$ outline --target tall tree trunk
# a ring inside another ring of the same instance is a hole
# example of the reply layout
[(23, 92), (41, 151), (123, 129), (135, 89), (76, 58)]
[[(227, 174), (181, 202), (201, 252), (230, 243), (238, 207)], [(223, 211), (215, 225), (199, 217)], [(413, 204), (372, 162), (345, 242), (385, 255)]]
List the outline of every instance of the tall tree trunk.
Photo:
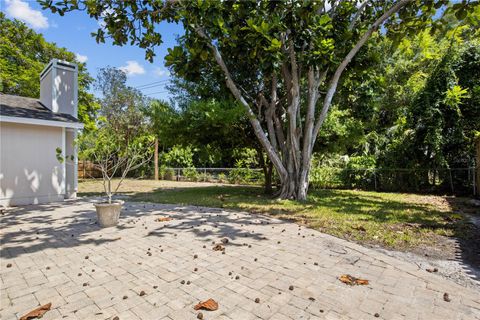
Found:
[(159, 178), (158, 158), (158, 139), (156, 136), (155, 140), (154, 149), (154, 179), (157, 181)]

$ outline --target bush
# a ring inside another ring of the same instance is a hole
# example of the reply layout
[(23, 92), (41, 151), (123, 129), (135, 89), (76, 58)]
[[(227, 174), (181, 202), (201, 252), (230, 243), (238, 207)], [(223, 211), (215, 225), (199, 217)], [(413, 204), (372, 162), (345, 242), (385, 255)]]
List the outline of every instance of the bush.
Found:
[(309, 176), (310, 186), (313, 188), (340, 188), (344, 186), (344, 182), (342, 179), (342, 168), (320, 167), (315, 168), (311, 168)]
[(174, 180), (175, 174), (174, 170), (171, 168), (160, 167), (159, 170), (159, 174), (162, 180)]
[(219, 173), (217, 177), (217, 180), (219, 183), (223, 183), (227, 182), (227, 178), (225, 174), (223, 173)]
[(260, 171), (247, 168), (235, 168), (230, 171), (227, 179), (229, 183), (238, 184), (250, 184), (252, 183), (257, 184), (263, 183), (263, 175)]
[(345, 168), (342, 173), (342, 179), (344, 183), (347, 187), (354, 188), (362, 188), (366, 189), (373, 188), (374, 184), (374, 171), (376, 164), (376, 159), (372, 156), (360, 156), (356, 157), (351, 157)]
[(200, 175), (195, 168), (188, 168), (184, 169), (182, 174), (185, 179), (189, 181), (193, 181), (194, 182), (199, 181)]
[(184, 147), (175, 145), (167, 152), (162, 154), (160, 160), (163, 165), (168, 167), (177, 168), (188, 168), (193, 167), (193, 150), (190, 146)]

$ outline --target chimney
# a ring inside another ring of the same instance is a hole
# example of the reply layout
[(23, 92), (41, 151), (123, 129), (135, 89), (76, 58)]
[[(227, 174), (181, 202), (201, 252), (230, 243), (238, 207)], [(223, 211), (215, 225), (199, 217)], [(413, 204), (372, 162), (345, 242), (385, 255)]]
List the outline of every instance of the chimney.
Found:
[(77, 118), (78, 100), (78, 67), (76, 64), (64, 61), (53, 59), (43, 70), (40, 75), (40, 100), (43, 105), (55, 113), (63, 113), (71, 115)]

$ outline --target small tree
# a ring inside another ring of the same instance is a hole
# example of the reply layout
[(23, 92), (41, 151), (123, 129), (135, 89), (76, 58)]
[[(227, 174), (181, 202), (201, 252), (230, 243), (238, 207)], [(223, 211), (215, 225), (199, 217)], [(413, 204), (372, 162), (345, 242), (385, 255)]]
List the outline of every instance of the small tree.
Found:
[[(112, 130), (106, 125), (95, 132), (83, 137), (81, 146), (85, 155), (94, 160), (94, 167), (102, 172), (104, 191), (108, 199), (108, 203), (111, 203), (112, 198), (117, 192), (128, 173), (144, 165), (151, 160), (154, 137), (150, 136), (141, 136), (132, 141), (127, 145), (123, 144), (112, 134)], [(114, 178), (119, 178), (118, 181), (113, 181)]]

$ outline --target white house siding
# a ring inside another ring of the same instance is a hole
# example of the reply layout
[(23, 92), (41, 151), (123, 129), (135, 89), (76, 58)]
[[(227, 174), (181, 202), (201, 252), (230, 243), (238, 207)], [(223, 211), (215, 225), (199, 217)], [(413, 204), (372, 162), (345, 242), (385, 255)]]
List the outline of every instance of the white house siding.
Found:
[(65, 192), (65, 165), (57, 159), (56, 152), (57, 147), (65, 151), (65, 128), (35, 125), (0, 122), (0, 205), (7, 206), (15, 205), (34, 204), (63, 200)]

